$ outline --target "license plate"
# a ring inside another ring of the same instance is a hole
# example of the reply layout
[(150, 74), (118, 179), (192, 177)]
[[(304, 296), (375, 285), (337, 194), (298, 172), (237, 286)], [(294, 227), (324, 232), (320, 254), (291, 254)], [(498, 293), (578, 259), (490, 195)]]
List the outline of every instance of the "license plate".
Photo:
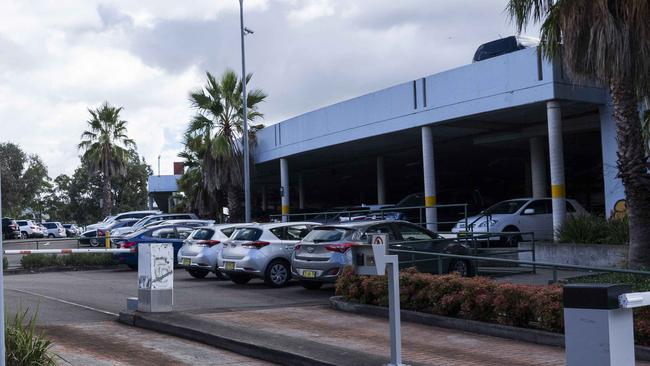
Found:
[(183, 258), (182, 262), (184, 266), (188, 266), (191, 265), (191, 259), (187, 258)]
[(225, 265), (225, 269), (228, 270), (234, 270), (235, 268), (235, 262), (226, 262)]
[(315, 278), (316, 276), (316, 271), (314, 271), (304, 270), (302, 275), (303, 277), (308, 278)]

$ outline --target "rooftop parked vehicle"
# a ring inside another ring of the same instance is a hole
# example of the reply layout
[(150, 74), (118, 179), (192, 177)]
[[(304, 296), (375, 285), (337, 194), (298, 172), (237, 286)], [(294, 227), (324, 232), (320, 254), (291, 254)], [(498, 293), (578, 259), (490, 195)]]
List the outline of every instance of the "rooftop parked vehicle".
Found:
[(294, 246), (308, 234), (311, 229), (321, 224), (316, 222), (291, 222), (282, 223), (256, 224), (238, 229), (234, 232), (229, 240), (224, 243), (223, 249), (218, 255), (218, 263), (219, 269), (227, 274), (234, 283), (245, 284), (255, 277), (263, 279), (266, 284), (272, 287), (284, 287), (291, 278), (290, 262)]
[(152, 215), (161, 214), (162, 212), (158, 210), (145, 210), (143, 211), (131, 211), (118, 214), (114, 216), (108, 216), (101, 222), (87, 226), (85, 230), (90, 230), (105, 226), (114, 221), (118, 221), (128, 219), (140, 219), (147, 216)]
[(66, 231), (62, 224), (59, 222), (46, 222), (42, 224), (47, 230), (47, 237), (50, 238), (63, 238), (67, 237)]
[(10, 218), (2, 218), (2, 227), (3, 239), (17, 239), (21, 238), (21, 232), (19, 226), (16, 221)]
[(45, 233), (41, 227), (36, 223), (32, 220), (16, 220), (17, 223), (21, 232), (21, 236), (23, 239), (32, 238), (41, 238), (45, 236)]
[[(500, 202), (483, 211), (478, 215), (467, 217), (467, 227), (464, 219), (460, 221), (452, 228), (452, 232), (460, 234), (469, 232), (474, 233), (494, 233), (507, 232), (511, 233), (524, 232), (533, 232), (535, 240), (553, 240), (552, 198), (520, 198)], [(478, 237), (479, 240), (501, 240), (505, 246), (516, 246), (522, 239), (522, 235), (487, 236)], [(578, 202), (572, 199), (566, 199), (566, 210), (569, 215), (588, 213)]]
[[(388, 234), (389, 240), (389, 248), (424, 252), (470, 255), (470, 248), (464, 244), (454, 240), (446, 239), (435, 233), (410, 222), (398, 220), (381, 220), (379, 221), (350, 222), (333, 225), (327, 225), (316, 227), (296, 246), (291, 261), (292, 275), (297, 278), (302, 286), (308, 289), (318, 289), (325, 283), (334, 283), (342, 271), (344, 267), (352, 264), (351, 251), (352, 246), (368, 243), (368, 234)], [(401, 267), (415, 266), (420, 272), (431, 273), (438, 273), (438, 263), (432, 256), (421, 254), (412, 254), (398, 253)], [(476, 272), (473, 263), (467, 260), (442, 258), (443, 273), (456, 272), (463, 276), (472, 276)], [(411, 260), (421, 260), (414, 263), (407, 263)]]
[(203, 278), (211, 272), (215, 273), (218, 278), (223, 279), (228, 278), (219, 270), (217, 260), (218, 254), (222, 251), (224, 242), (227, 241), (236, 229), (252, 225), (250, 224), (219, 224), (196, 228), (186, 240), (178, 253), (178, 265), (182, 268), (186, 269), (190, 275), (196, 278)]
[(472, 62), (477, 62), (531, 47), (537, 47), (539, 43), (539, 39), (525, 36), (509, 36), (482, 44), (477, 49), (474, 55)]
[(138, 259), (137, 248), (139, 244), (164, 243), (172, 243), (174, 251), (174, 263), (177, 263), (177, 254), (184, 242), (194, 230), (194, 227), (181, 225), (157, 225), (133, 233), (123, 238), (115, 239), (114, 246), (121, 248), (136, 248), (136, 253), (124, 253), (114, 254), (119, 262), (125, 264), (132, 269), (137, 269), (138, 265)]

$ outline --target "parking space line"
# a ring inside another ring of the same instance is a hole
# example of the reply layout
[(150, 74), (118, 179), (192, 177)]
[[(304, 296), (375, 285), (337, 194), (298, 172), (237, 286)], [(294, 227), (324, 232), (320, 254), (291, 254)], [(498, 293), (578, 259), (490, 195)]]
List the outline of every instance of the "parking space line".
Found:
[(34, 296), (39, 297), (58, 302), (78, 307), (96, 312), (102, 313), (108, 315), (114, 316), (118, 316), (119, 314), (104, 310), (95, 308), (88, 306), (61, 299), (53, 297), (32, 292), (24, 290), (14, 289), (7, 288), (6, 290), (22, 293)]

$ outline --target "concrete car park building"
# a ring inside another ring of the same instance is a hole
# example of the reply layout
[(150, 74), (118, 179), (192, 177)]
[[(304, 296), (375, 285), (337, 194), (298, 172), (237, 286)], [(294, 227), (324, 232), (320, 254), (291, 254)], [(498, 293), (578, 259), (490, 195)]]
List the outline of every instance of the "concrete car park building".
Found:
[[(505, 199), (527, 196), (553, 197), (554, 227), (562, 222), (565, 210), (564, 197), (574, 198), (591, 211), (609, 215), (617, 201), (624, 199), (623, 185), (617, 177), (615, 124), (607, 91), (594, 85), (572, 81), (565, 72), (560, 61), (550, 62), (541, 57), (536, 47), (521, 50), (413, 80), (312, 111), (264, 128), (258, 134), (255, 152), (254, 197), (257, 208), (286, 213), (300, 209), (366, 204), (393, 203), (411, 193), (424, 192), (427, 204), (475, 203), (480, 207)], [(435, 210), (427, 210), (427, 223), (435, 223)]]

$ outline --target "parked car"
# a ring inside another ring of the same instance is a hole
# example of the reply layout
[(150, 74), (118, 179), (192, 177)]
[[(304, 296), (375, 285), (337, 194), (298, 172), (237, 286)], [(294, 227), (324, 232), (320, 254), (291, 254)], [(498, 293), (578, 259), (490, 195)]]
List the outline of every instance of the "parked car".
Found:
[(47, 237), (50, 238), (63, 238), (67, 237), (66, 230), (60, 222), (47, 222), (43, 223), (43, 225), (47, 230)]
[[(522, 232), (533, 232), (535, 240), (553, 240), (552, 198), (519, 198), (500, 202), (490, 207), (477, 215), (468, 217), (466, 227), (465, 220), (460, 221), (452, 228), (452, 232), (461, 234), (469, 232), (477, 233)], [(567, 214), (586, 214), (587, 212), (578, 202), (572, 199), (566, 199)], [(501, 240), (505, 245), (516, 246), (522, 239), (522, 235), (501, 236), (489, 237), (490, 240)], [(481, 238), (486, 241), (489, 235)]]
[(114, 243), (116, 247), (123, 248), (136, 248), (136, 253), (123, 253), (115, 254), (116, 259), (121, 263), (125, 264), (132, 269), (137, 269), (138, 264), (137, 247), (140, 244), (163, 243), (172, 243), (174, 250), (174, 263), (177, 263), (177, 254), (184, 242), (194, 230), (194, 227), (181, 225), (157, 225), (133, 233), (123, 238), (116, 239)]
[(196, 228), (186, 240), (178, 253), (178, 265), (182, 268), (186, 269), (191, 276), (197, 278), (204, 278), (210, 272), (214, 272), (218, 278), (223, 279), (228, 278), (219, 270), (217, 261), (218, 255), (222, 250), (225, 240), (226, 242), (236, 229), (252, 225), (250, 224), (220, 224), (201, 227)]
[(472, 62), (477, 62), (527, 48), (533, 47), (537, 47), (539, 43), (539, 39), (523, 36), (509, 36), (480, 45), (475, 52)]
[(110, 223), (114, 221), (118, 221), (128, 219), (140, 219), (147, 216), (152, 215), (163, 213), (158, 210), (146, 210), (144, 211), (131, 211), (118, 214), (118, 215), (106, 217), (103, 221), (92, 225), (88, 225), (86, 229), (89, 230), (96, 229), (100, 227), (105, 226)]
[(159, 223), (166, 220), (197, 220), (198, 218), (195, 214), (191, 213), (177, 213), (175, 214), (158, 214), (148, 215), (139, 219), (136, 223), (129, 227), (125, 227), (112, 231), (111, 234), (117, 236), (123, 236), (136, 231), (141, 228)]
[[(389, 248), (393, 249), (414, 250), (433, 253), (443, 253), (461, 255), (470, 255), (470, 248), (464, 244), (454, 240), (446, 239), (435, 233), (412, 223), (400, 220), (382, 220), (378, 221), (350, 222), (333, 225), (327, 225), (316, 227), (295, 247), (291, 260), (292, 275), (297, 278), (302, 286), (308, 289), (318, 289), (325, 283), (334, 283), (346, 265), (352, 265), (351, 246), (367, 243), (369, 234), (379, 233), (388, 234), (389, 238)], [(443, 273), (456, 272), (463, 276), (474, 276), (475, 268), (472, 262), (467, 260), (443, 258), (442, 263)], [(399, 253), (400, 267), (414, 266), (408, 260), (432, 259), (432, 256), (421, 254), (414, 255)], [(434, 260), (416, 262), (415, 266), (420, 272), (433, 273), (438, 273), (438, 263)]]
[(81, 236), (81, 239), (79, 239), (79, 243), (89, 245), (94, 247), (101, 246), (105, 246), (105, 238), (107, 231), (113, 237), (113, 231), (125, 227), (129, 227), (136, 223), (139, 219), (125, 219), (123, 220), (119, 220), (108, 223), (104, 226), (101, 226), (97, 228), (85, 231)]
[(21, 232), (21, 236), (23, 239), (30, 238), (41, 238), (45, 236), (44, 232), (38, 224), (31, 220), (16, 220), (17, 223)]
[(223, 249), (218, 255), (218, 261), (219, 269), (227, 274), (234, 283), (243, 284), (248, 282), (254, 277), (262, 278), (268, 286), (281, 287), (286, 285), (291, 278), (290, 262), (294, 246), (308, 234), (311, 229), (321, 224), (315, 222), (292, 222), (284, 223), (255, 224), (244, 228), (237, 229), (228, 241), (224, 243)]
[(63, 224), (63, 228), (64, 227), (66, 231), (66, 235), (69, 237), (78, 237), (82, 232), (81, 228), (75, 224), (67, 223), (68, 224)]
[(19, 226), (16, 221), (10, 218), (2, 218), (2, 227), (3, 239), (17, 239), (21, 238), (21, 232)]

